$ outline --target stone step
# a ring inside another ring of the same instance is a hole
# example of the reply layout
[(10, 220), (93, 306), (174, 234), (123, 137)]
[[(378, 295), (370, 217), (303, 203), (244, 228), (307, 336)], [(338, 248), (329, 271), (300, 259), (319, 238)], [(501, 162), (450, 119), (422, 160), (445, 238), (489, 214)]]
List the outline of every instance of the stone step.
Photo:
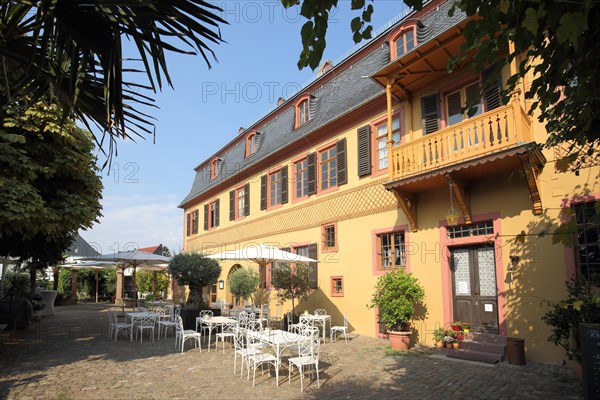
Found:
[(507, 342), (507, 336), (502, 336), (498, 334), (485, 332), (469, 332), (464, 334), (464, 340), (468, 340), (468, 341), (484, 343), (497, 344), (505, 346)]
[(446, 351), (446, 357), (486, 363), (495, 364), (502, 361), (503, 357), (499, 355), (486, 352), (475, 351), (467, 349), (455, 349)]
[(485, 353), (496, 354), (502, 357), (504, 357), (506, 346), (502, 344), (494, 342), (480, 342), (467, 340), (461, 341), (461, 348), (468, 350)]

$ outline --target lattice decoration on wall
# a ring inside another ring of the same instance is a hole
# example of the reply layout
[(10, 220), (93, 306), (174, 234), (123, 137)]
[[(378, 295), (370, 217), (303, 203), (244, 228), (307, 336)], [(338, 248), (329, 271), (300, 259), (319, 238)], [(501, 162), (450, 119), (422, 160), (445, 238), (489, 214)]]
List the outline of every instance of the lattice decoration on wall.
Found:
[[(582, 164), (579, 166), (581, 170), (582, 169), (600, 166), (600, 153), (594, 149), (595, 150), (591, 150), (593, 146), (589, 143), (582, 147), (574, 144), (575, 150), (581, 154), (587, 154), (588, 156), (584, 159)], [(564, 143), (559, 145), (558, 145), (553, 148), (554, 153), (554, 157), (557, 162), (555, 164), (555, 169), (560, 170), (563, 168), (559, 160), (561, 160), (574, 152), (569, 153), (569, 144)], [(576, 169), (577, 163), (575, 162), (568, 167), (567, 171), (560, 171), (563, 172), (572, 172)]]
[(329, 221), (340, 221), (352, 219), (398, 209), (395, 197), (383, 187), (383, 183), (389, 178), (385, 177), (349, 190), (344, 190), (313, 201), (308, 201), (304, 204), (296, 206), (284, 211), (272, 212), (265, 216), (252, 221), (237, 223), (233, 226), (208, 233), (188, 242), (188, 248), (196, 248), (203, 244), (213, 243), (223, 245), (256, 240), (278, 234), (296, 231), (318, 226)]

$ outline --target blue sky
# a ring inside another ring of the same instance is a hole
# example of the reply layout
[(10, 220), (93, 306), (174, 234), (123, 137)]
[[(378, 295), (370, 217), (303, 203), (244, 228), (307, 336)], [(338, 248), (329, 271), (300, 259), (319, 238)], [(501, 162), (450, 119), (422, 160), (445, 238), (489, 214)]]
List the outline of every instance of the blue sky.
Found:
[[(275, 108), (278, 97), (289, 98), (315, 75), (309, 68), (299, 71), (296, 65), (301, 48), (300, 29), (305, 20), (299, 16), (297, 9), (284, 10), (279, 0), (251, 1), (228, 1), (212, 1), (225, 10), (221, 16), (231, 24), (221, 27), (222, 36), (227, 43), (212, 47), (219, 61), (209, 70), (201, 57), (167, 54), (169, 69), (175, 89), (166, 88), (155, 96), (158, 109), (150, 111), (156, 119), (156, 144), (151, 139), (118, 143), (118, 156), (114, 159), (111, 169), (103, 171), (103, 218), (90, 230), (81, 232), (82, 236), (101, 253), (162, 244), (177, 252), (183, 248), (183, 211), (176, 206), (189, 192), (195, 174), (193, 168), (208, 158), (237, 135), (240, 127), (248, 127)], [(331, 16), (324, 59), (337, 60), (354, 46), (349, 25), (352, 18), (358, 14), (350, 10), (350, 0), (339, 0), (339, 7)], [(401, 1), (377, 0), (371, 24), (376, 30), (401, 12), (404, 6)]]

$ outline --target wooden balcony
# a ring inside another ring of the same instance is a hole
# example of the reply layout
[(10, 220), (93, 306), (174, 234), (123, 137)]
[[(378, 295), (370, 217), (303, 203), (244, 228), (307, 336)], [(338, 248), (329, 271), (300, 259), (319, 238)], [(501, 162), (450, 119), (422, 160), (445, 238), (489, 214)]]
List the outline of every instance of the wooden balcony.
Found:
[(398, 146), (392, 147), (391, 157), (390, 180), (397, 181), (475, 159), (498, 153), (533, 141), (531, 125), (529, 118), (516, 99), (507, 105), (466, 120), (428, 135)]
[(546, 161), (540, 150), (534, 143), (531, 122), (516, 97), (507, 105), (482, 114), (415, 140), (391, 148), (390, 181), (384, 185), (388, 190), (392, 191), (405, 214), (413, 232), (418, 230), (417, 213), (417, 194), (442, 186), (449, 185), (456, 198), (465, 223), (471, 224), (471, 210), (468, 187), (469, 181), (483, 179), (494, 179), (495, 174), (509, 171), (522, 170), (525, 174), (535, 214), (540, 214), (542, 210), (538, 176)]

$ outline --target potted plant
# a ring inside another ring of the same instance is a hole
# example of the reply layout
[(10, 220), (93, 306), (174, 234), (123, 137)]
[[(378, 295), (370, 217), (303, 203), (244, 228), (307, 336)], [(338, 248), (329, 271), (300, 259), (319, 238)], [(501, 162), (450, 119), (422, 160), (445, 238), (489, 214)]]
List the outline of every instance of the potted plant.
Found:
[(444, 346), (444, 341), (443, 343), (444, 338), (446, 335), (446, 331), (445, 329), (440, 327), (440, 328), (435, 329), (433, 332), (433, 336), (436, 343), (436, 347), (439, 348), (443, 348)]
[(196, 317), (198, 317), (200, 310), (206, 308), (206, 303), (203, 298), (202, 293), (203, 288), (216, 283), (221, 273), (221, 268), (217, 260), (206, 258), (202, 253), (179, 253), (173, 257), (169, 263), (169, 272), (179, 285), (188, 285), (189, 289), (189, 296), (186, 304), (181, 310), (181, 316), (183, 320), (185, 329), (195, 329), (196, 323)]
[(398, 269), (385, 274), (379, 277), (370, 303), (366, 306), (370, 308), (378, 308), (379, 320), (385, 324), (392, 349), (403, 350), (408, 350), (410, 343), (410, 322), (417, 319), (421, 319), (423, 315), (416, 315), (416, 311), (415, 306), (422, 305), (425, 294), (424, 290), (417, 278), (401, 269)]
[(471, 329), (471, 325), (467, 322), (462, 322), (461, 324), (461, 328), (464, 333), (469, 333)]
[(39, 321), (41, 318), (41, 311), (45, 308), (46, 304), (45, 303), (40, 295), (34, 295), (31, 301), (33, 312), (33, 316), (32, 316), (34, 320)]
[(454, 336), (446, 335), (443, 340), (444, 343), (446, 348), (451, 349), (453, 348), (453, 344), (455, 340)]
[(454, 341), (452, 343), (452, 348), (455, 349), (459, 349), (460, 346), (460, 342), (463, 340), (457, 335), (452, 337), (454, 338)]
[(452, 322), (451, 325), (452, 330), (457, 332), (462, 330), (462, 322), (460, 321), (454, 321), (456, 322)]

